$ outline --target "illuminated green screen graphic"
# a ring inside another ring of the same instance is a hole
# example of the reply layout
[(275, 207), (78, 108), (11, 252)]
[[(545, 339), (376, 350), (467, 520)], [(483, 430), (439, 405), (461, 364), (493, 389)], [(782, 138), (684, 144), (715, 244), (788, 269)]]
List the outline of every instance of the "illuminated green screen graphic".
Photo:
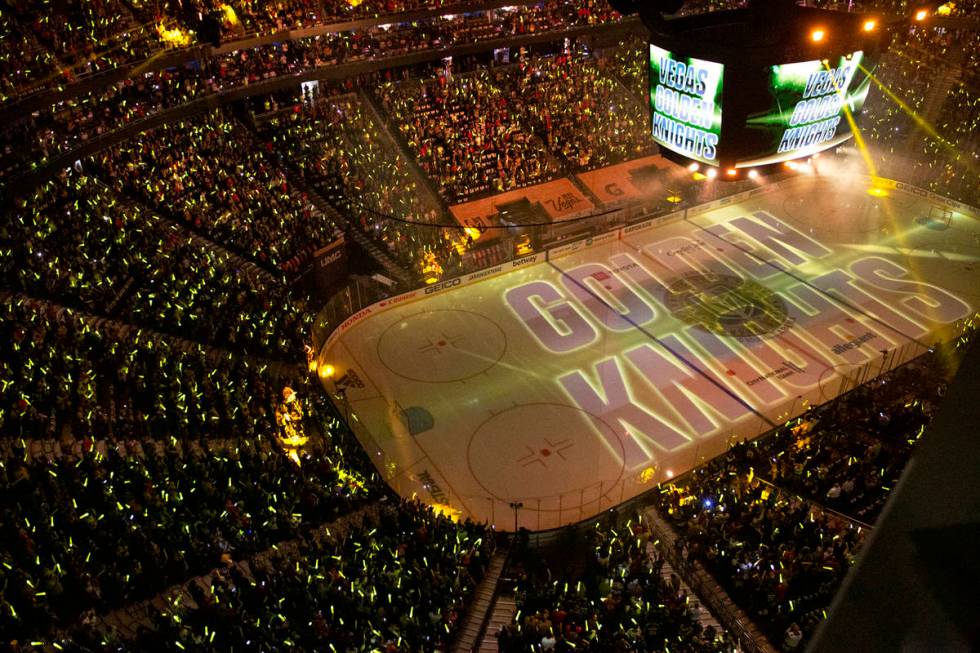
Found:
[(870, 88), (870, 76), (861, 67), (869, 68), (862, 50), (838, 58), (837, 62), (816, 60), (771, 66), (769, 70), (768, 87), (772, 97), (772, 104), (760, 113), (750, 114), (746, 122), (747, 130), (762, 136), (759, 157), (749, 161), (739, 161), (738, 166), (770, 164), (805, 156), (836, 146), (853, 135), (844, 110), (845, 101), (853, 117), (860, 113)]
[(721, 128), (723, 64), (692, 58), (675, 57), (673, 53), (651, 44), (650, 49), (650, 98), (652, 113), (652, 136), (657, 143), (679, 154), (704, 163), (717, 164), (718, 148)]

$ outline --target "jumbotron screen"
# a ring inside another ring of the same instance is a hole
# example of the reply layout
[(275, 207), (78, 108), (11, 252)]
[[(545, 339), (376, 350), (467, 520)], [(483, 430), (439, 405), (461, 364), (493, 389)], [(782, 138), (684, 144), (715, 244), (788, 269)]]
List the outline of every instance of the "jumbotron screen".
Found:
[(861, 50), (841, 57), (835, 62), (816, 60), (770, 66), (768, 86), (771, 97), (771, 106), (748, 115), (745, 125), (745, 138), (752, 143), (753, 156), (747, 159), (740, 158), (735, 165), (742, 167), (771, 164), (806, 156), (836, 146), (851, 136), (852, 131), (844, 109), (845, 102), (852, 116), (860, 114), (871, 85), (870, 72), (873, 72)]
[(669, 51), (650, 44), (650, 95), (653, 139), (662, 146), (689, 158), (708, 164), (718, 165), (718, 148), (721, 132), (724, 64), (692, 58), (682, 58)]

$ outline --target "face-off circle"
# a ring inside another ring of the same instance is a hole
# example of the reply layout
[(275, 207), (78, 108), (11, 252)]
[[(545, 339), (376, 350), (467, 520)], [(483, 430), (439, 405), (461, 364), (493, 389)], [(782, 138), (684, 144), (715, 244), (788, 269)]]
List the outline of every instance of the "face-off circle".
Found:
[(789, 319), (785, 303), (778, 295), (755, 281), (730, 275), (691, 273), (667, 282), (663, 302), (672, 315), (684, 322), (715, 334), (739, 338), (759, 337), (779, 330)]
[(494, 415), (479, 425), (471, 438), (467, 454), (471, 473), (488, 494), (502, 501), (550, 498), (549, 509), (558, 508), (558, 495), (566, 495), (570, 498), (564, 507), (571, 507), (571, 499), (578, 500), (580, 491), (602, 485), (611, 489), (622, 478), (624, 467), (624, 449), (619, 435), (607, 422), (577, 407), (558, 403), (520, 404)]
[(389, 326), (380, 336), (377, 346), (378, 357), (384, 366), (394, 374), (409, 380), (428, 383), (448, 383), (461, 381), (488, 371), (504, 356), (507, 344), (505, 333), (495, 321), (479, 313), (463, 310), (443, 309), (419, 312), (409, 315)]

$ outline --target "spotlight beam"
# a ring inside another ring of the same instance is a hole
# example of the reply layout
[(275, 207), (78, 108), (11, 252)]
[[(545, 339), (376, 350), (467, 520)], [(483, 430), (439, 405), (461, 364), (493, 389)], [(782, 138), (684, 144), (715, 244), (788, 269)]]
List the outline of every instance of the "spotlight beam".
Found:
[[(831, 74), (831, 79), (836, 92), (841, 98), (843, 112), (848, 122), (858, 149), (873, 180), (879, 176), (869, 149), (857, 124), (847, 102), (844, 90), (840, 87), (835, 78)], [(880, 198), (882, 207), (893, 231), (902, 245), (903, 233), (899, 227), (899, 223), (888, 198)], [(831, 70), (825, 59), (823, 64), (827, 71)], [(858, 63), (858, 67), (870, 75), (871, 74)], [(919, 270), (913, 270), (918, 277)]]
[[(936, 131), (934, 127), (922, 118), (898, 96), (888, 88), (869, 71), (859, 64), (860, 69), (865, 72), (881, 91), (915, 122), (916, 126), (943, 147), (952, 153), (961, 154), (955, 145), (947, 140)], [(972, 172), (977, 172), (980, 168), (967, 159), (959, 156), (952, 160), (960, 163)]]
[[(876, 178), (878, 175), (876, 169), (868, 148), (860, 131), (849, 106), (844, 91), (839, 85), (833, 75), (829, 76), (834, 86), (836, 93), (840, 96), (842, 109), (866, 166), (871, 176)], [(824, 59), (823, 66), (828, 72), (832, 72), (828, 62)]]

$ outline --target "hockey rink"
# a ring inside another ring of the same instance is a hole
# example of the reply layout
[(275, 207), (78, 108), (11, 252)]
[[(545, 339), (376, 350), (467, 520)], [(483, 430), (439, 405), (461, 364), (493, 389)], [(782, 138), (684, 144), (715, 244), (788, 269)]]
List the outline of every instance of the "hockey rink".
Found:
[(612, 507), (723, 452), (736, 439), (756, 437), (814, 404), (822, 403), (925, 351), (980, 309), (980, 221), (965, 207), (940, 209), (935, 198), (894, 187), (869, 192), (868, 182), (855, 177), (800, 177), (751, 198), (633, 226), (389, 299), (361, 311), (334, 331), (317, 357), (326, 390), (343, 390), (339, 404), (383, 476), (396, 491), (509, 531), (517, 524), (537, 531), (576, 522)]

